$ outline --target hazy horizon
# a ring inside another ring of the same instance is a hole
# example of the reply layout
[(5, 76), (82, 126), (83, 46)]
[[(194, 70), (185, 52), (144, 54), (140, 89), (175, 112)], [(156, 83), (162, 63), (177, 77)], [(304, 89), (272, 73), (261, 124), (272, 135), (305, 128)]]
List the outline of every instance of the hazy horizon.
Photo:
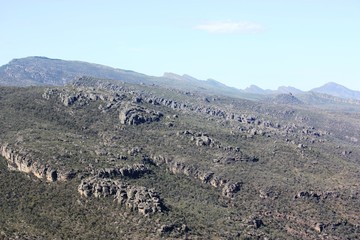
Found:
[(114, 1), (101, 2), (89, 1), (50, 1), (40, 0), (22, 1), (17, 0), (3, 3), (0, 12), (0, 18), (4, 24), (0, 41), (0, 66), (15, 58), (21, 58), (29, 56), (42, 56), (67, 60), (78, 60), (110, 66), (116, 68), (131, 70), (149, 75), (160, 76), (165, 72), (172, 72), (180, 75), (187, 74), (201, 80), (214, 79), (232, 87), (243, 89), (253, 84), (264, 89), (276, 89), (280, 86), (290, 86), (306, 91), (330, 82), (335, 82), (353, 90), (360, 90), (360, 73), (357, 68), (360, 61), (360, 17), (358, 13), (360, 2), (354, 0), (344, 1), (324, 1), (326, 0), (293, 2), (283, 0), (255, 1), (211, 1), (200, 0), (195, 2), (141, 1), (124, 2)]

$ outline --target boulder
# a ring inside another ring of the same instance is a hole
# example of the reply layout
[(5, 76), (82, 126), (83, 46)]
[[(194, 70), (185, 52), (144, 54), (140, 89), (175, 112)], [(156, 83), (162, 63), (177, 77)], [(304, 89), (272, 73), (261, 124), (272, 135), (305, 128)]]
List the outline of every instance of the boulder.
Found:
[(164, 115), (160, 112), (156, 112), (152, 110), (146, 109), (140, 106), (136, 105), (128, 105), (123, 109), (121, 110), (119, 115), (119, 119), (122, 124), (129, 125), (137, 125), (146, 123), (150, 123), (160, 121), (160, 120), (163, 116)]
[(237, 183), (226, 183), (223, 188), (222, 190), (222, 194), (224, 197), (228, 197), (231, 198), (235, 195), (234, 194), (240, 191), (241, 185), (238, 181)]
[(188, 225), (182, 224), (163, 224), (157, 231), (158, 233), (162, 235), (163, 234), (168, 234), (172, 233), (181, 234), (181, 235), (190, 231), (190, 229), (186, 226)]
[(318, 232), (319, 233), (320, 233), (324, 230), (325, 226), (325, 224), (320, 222), (316, 223), (315, 222), (314, 229), (314, 230)]

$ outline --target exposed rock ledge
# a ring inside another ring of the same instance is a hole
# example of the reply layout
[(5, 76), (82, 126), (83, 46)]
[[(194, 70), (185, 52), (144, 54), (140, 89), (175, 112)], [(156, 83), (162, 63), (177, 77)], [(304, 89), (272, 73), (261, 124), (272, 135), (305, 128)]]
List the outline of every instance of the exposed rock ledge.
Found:
[(125, 206), (132, 211), (137, 211), (144, 215), (148, 215), (153, 214), (158, 212), (162, 212), (166, 209), (161, 198), (160, 200), (159, 194), (152, 189), (148, 189), (142, 186), (132, 186), (118, 180), (107, 179), (105, 178), (91, 177), (82, 180), (78, 188), (78, 192), (85, 197), (89, 197), (93, 196), (97, 198), (113, 196), (118, 203)]
[(108, 168), (93, 170), (91, 173), (96, 176), (100, 178), (109, 178), (124, 177), (137, 178), (151, 171), (143, 164), (135, 164), (132, 166), (126, 166), (118, 168)]
[(164, 115), (160, 112), (156, 112), (152, 110), (146, 109), (140, 106), (134, 105), (128, 105), (120, 112), (119, 117), (119, 119), (122, 124), (131, 125), (139, 125), (139, 124), (156, 122), (160, 121), (161, 117)]
[(199, 169), (193, 166), (186, 165), (185, 163), (176, 161), (172, 159), (160, 155), (158, 156), (154, 156), (149, 160), (158, 166), (165, 165), (168, 171), (174, 174), (183, 174), (198, 180), (205, 184), (208, 184), (216, 188), (221, 188), (222, 194), (225, 197), (229, 198), (233, 198), (237, 192), (241, 190), (242, 182), (233, 182), (230, 180), (216, 175), (213, 172)]
[(295, 195), (293, 199), (295, 200), (296, 199), (313, 200), (320, 201), (318, 200), (335, 199), (340, 198), (341, 196), (340, 192), (332, 191), (319, 192), (311, 191), (300, 191)]
[(8, 163), (8, 167), (22, 172), (34, 174), (38, 179), (44, 179), (49, 182), (62, 181), (70, 180), (74, 177), (76, 173), (72, 171), (64, 172), (60, 172), (59, 170), (51, 168), (50, 166), (44, 165), (36, 161), (30, 152), (24, 149), (16, 150), (11, 148), (8, 144), (3, 144), (5, 145), (0, 146), (0, 151), (1, 155), (6, 159)]

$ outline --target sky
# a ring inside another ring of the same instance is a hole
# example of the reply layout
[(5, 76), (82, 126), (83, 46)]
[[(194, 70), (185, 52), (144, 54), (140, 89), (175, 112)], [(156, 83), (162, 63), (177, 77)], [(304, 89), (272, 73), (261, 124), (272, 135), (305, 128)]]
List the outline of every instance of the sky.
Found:
[(360, 90), (360, 0), (206, 0), (134, 0), (130, 1), (116, 0), (0, 0), (0, 65), (4, 65), (13, 59), (31, 56), (43, 56), (68, 60), (78, 60), (102, 64), (117, 68), (131, 70), (149, 75), (160, 76), (165, 72), (171, 72), (182, 75), (187, 74), (199, 79), (214, 79), (230, 86), (243, 89), (253, 84), (265, 89), (275, 89), (280, 86), (292, 86), (306, 91), (329, 82), (335, 82), (355, 90)]

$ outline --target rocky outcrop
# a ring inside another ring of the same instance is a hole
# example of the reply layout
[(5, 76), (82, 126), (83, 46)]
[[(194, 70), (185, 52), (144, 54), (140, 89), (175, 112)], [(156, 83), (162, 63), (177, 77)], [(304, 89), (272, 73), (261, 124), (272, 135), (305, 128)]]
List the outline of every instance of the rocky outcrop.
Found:
[(158, 156), (154, 156), (150, 158), (154, 164), (158, 166), (165, 165), (166, 169), (170, 172), (174, 174), (183, 174), (192, 178), (196, 179), (200, 181), (204, 184), (208, 184), (216, 188), (221, 188), (223, 196), (229, 198), (233, 198), (236, 193), (240, 191), (241, 183), (237, 182), (230, 181), (229, 179), (224, 178), (217, 175), (213, 172), (208, 170), (203, 170), (191, 165), (186, 165), (185, 163), (177, 161), (171, 158), (168, 158), (160, 155)]
[(222, 195), (226, 197), (233, 198), (235, 193), (239, 192), (241, 187), (241, 183), (237, 182), (236, 183), (232, 183), (228, 182), (230, 183), (226, 183), (222, 189)]
[(236, 152), (234, 153), (240, 152), (240, 148), (238, 147), (228, 146), (224, 146), (218, 141), (209, 136), (209, 134), (201, 132), (195, 132), (190, 130), (186, 130), (181, 132), (177, 132), (177, 136), (181, 136), (186, 137), (190, 139), (190, 142), (193, 142), (197, 147), (206, 146), (229, 152)]
[(324, 230), (325, 226), (325, 224), (321, 222), (317, 222), (316, 224), (315, 222), (313, 229), (314, 227), (314, 230), (318, 232), (319, 233), (320, 233)]
[(131, 125), (137, 125), (146, 123), (150, 123), (160, 121), (160, 120), (163, 116), (164, 115), (160, 112), (156, 112), (142, 107), (137, 105), (128, 105), (123, 109), (121, 110), (119, 115), (119, 119), (122, 124)]
[[(102, 100), (105, 102), (99, 105), (99, 110), (106, 112), (112, 109), (120, 109), (124, 102), (130, 103), (131, 108), (122, 110), (119, 116), (121, 123), (126, 124), (135, 125), (147, 122), (148, 123), (159, 120), (162, 116), (159, 116), (157, 112), (140, 107), (141, 104), (151, 104), (155, 106), (162, 105), (177, 111), (198, 113), (216, 117), (220, 120), (222, 119), (228, 121), (237, 122), (241, 124), (237, 128), (248, 137), (263, 136), (271, 137), (273, 135), (282, 135), (288, 138), (292, 138), (298, 133), (302, 134), (302, 139), (309, 141), (315, 141), (310, 138), (316, 138), (325, 134), (305, 124), (298, 125), (295, 129), (293, 126), (283, 126), (279, 123), (254, 115), (254, 112), (260, 112), (269, 115), (268, 109), (263, 109), (259, 107), (246, 112), (241, 112), (232, 106), (220, 108), (209, 104), (208, 102), (200, 104), (196, 103), (181, 102), (159, 96), (147, 91), (141, 90), (134, 88), (129, 85), (125, 85), (121, 82), (117, 83), (105, 82), (99, 81), (95, 79), (83, 77), (72, 83), (73, 89), (51, 89), (44, 93), (43, 97), (48, 99), (52, 96), (57, 96), (64, 105), (69, 106), (78, 103), (78, 105), (85, 105), (92, 101)], [(277, 117), (294, 115), (295, 111), (291, 110), (285, 110), (270, 114)], [(201, 145), (212, 144), (204, 136), (203, 142), (200, 138), (195, 140), (196, 144)], [(297, 122), (303, 122), (303, 117), (299, 116), (300, 119), (296, 119)], [(189, 95), (188, 91), (180, 94)], [(127, 109), (131, 111), (126, 113)]]
[(221, 157), (213, 160), (214, 163), (227, 165), (228, 164), (233, 164), (239, 162), (258, 162), (259, 160), (257, 157), (253, 156), (249, 156), (245, 154), (241, 153), (240, 153), (236, 155), (230, 155)]
[[(103, 112), (107, 112), (113, 109), (120, 110), (119, 119), (122, 124), (132, 125), (136, 125), (158, 121), (162, 118), (162, 113), (144, 108), (142, 105), (149, 104), (156, 106), (160, 105), (165, 106), (177, 111), (188, 112), (203, 114), (218, 118), (218, 120), (224, 120), (239, 123), (238, 130), (244, 134), (244, 137), (253, 138), (257, 136), (264, 136), (281, 135), (287, 138), (294, 139), (297, 134), (302, 134), (301, 139), (309, 142), (313, 142), (325, 133), (303, 124), (294, 126), (280, 125), (279, 123), (254, 115), (254, 111), (269, 114), (267, 109), (257, 109), (247, 112), (240, 112), (236, 110), (232, 106), (221, 108), (209, 105), (209, 103), (203, 104), (196, 103), (180, 102), (162, 97), (143, 90), (139, 90), (130, 86), (127, 86), (122, 83), (116, 84), (108, 82), (97, 81), (94, 79), (81, 78), (73, 83), (74, 89), (49, 89), (43, 95), (44, 99), (49, 99), (55, 96), (66, 106), (70, 106), (76, 103), (80, 106), (86, 105), (93, 101), (102, 101), (98, 108)], [(192, 139), (197, 146), (209, 146), (218, 147), (218, 143), (208, 136), (193, 136)], [(285, 110), (283, 114), (287, 116), (294, 115), (294, 111), (289, 111)], [(300, 116), (300, 119), (296, 119), (297, 122), (304, 122)], [(173, 122), (168, 124), (173, 127)], [(273, 113), (278, 115), (283, 113)]]
[(76, 175), (76, 171), (68, 171), (66, 172), (60, 171), (49, 166), (44, 163), (41, 163), (35, 160), (35, 157), (28, 151), (24, 149), (16, 150), (11, 147), (7, 144), (3, 144), (0, 148), (1, 155), (7, 160), (9, 168), (23, 172), (27, 173), (31, 173), (40, 179), (43, 179), (49, 182), (62, 181), (70, 180)]
[(264, 188), (259, 190), (259, 197), (263, 199), (269, 199), (274, 200), (278, 199), (278, 198), (280, 195), (280, 191), (278, 191), (275, 187), (271, 186), (271, 187)]
[(132, 166), (126, 166), (118, 168), (105, 168), (94, 171), (93, 170), (93, 174), (100, 178), (111, 178), (122, 177), (137, 178), (150, 171), (144, 164), (135, 164)]
[(94, 177), (90, 177), (92, 178), (83, 179), (78, 187), (78, 192), (79, 192), (81, 196), (88, 197), (94, 196), (95, 197), (102, 197), (115, 196), (122, 183), (118, 181), (114, 181), (110, 179), (105, 179)]
[(92, 196), (97, 198), (113, 196), (117, 202), (132, 211), (137, 211), (144, 215), (148, 215), (164, 211), (165, 207), (162, 200), (157, 192), (152, 189), (147, 188), (142, 186), (133, 186), (125, 183), (118, 180), (114, 180), (107, 178), (92, 177), (85, 179), (83, 179), (78, 187), (78, 191), (81, 196), (88, 197)]
[(168, 234), (178, 234), (182, 235), (190, 231), (190, 229), (186, 226), (188, 225), (182, 224), (166, 224), (166, 225), (159, 226), (161, 227), (156, 231), (161, 235)]
[(59, 99), (60, 102), (66, 106), (71, 106), (77, 103), (81, 106), (86, 105), (93, 101), (101, 100), (107, 102), (107, 105), (105, 106), (100, 105), (98, 109), (106, 111), (115, 105), (119, 105), (119, 104), (124, 98), (124, 96), (117, 93), (113, 93), (107, 92), (109, 93), (100, 92), (92, 88), (79, 88), (75, 90), (63, 89), (53, 89), (48, 89), (43, 93), (42, 97), (48, 100), (55, 98)]
[(294, 196), (294, 200), (297, 199), (316, 200), (316, 201), (329, 199), (333, 199), (340, 198), (341, 196), (339, 192), (327, 191), (323, 192), (307, 191), (300, 191)]
[(211, 139), (208, 135), (204, 134), (200, 135), (202, 136), (193, 137), (195, 138), (193, 139), (195, 142), (197, 146), (210, 146), (214, 145), (214, 143), (213, 139)]

